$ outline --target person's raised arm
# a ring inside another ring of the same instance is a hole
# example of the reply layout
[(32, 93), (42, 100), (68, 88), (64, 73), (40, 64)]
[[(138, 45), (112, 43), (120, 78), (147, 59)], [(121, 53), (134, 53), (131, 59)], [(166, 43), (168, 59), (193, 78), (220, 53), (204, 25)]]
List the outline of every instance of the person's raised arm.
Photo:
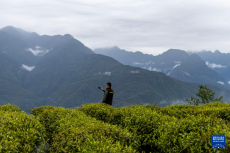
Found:
[(101, 87), (100, 90), (102, 90), (104, 92), (106, 91)]

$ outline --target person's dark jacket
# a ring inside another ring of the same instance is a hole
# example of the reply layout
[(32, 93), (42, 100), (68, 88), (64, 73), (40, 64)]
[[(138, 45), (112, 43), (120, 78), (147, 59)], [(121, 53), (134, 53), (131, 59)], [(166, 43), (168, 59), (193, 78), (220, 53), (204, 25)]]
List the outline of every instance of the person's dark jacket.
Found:
[(113, 90), (110, 88), (105, 89), (107, 90), (102, 90), (104, 91), (104, 95), (102, 103), (106, 103), (107, 104), (112, 105), (113, 95)]

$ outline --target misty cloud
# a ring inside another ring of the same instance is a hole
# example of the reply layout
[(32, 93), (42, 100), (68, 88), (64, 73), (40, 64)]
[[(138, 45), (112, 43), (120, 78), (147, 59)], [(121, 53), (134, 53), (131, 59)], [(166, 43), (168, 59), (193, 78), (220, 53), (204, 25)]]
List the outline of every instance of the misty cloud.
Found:
[(133, 71), (135, 70), (129, 72), (132, 73), (139, 73), (139, 71), (137, 70)]
[(101, 73), (103, 72), (99, 72), (93, 75), (106, 75), (110, 76), (111, 74), (111, 72), (107, 72)]
[(225, 68), (227, 66), (222, 66), (221, 64), (209, 63), (207, 60), (206, 64), (208, 67), (213, 69), (216, 68)]
[(30, 51), (31, 52), (36, 56), (42, 56), (50, 51), (51, 50), (45, 49), (41, 48), (43, 47), (37, 46), (36, 45), (35, 49), (30, 48), (26, 49), (26, 51)]
[(159, 72), (161, 72), (161, 69), (149, 67), (148, 66), (147, 70)]
[(223, 85), (225, 84), (225, 83), (221, 81), (216, 82)]
[(186, 75), (192, 77), (189, 73), (185, 72), (184, 72)]
[(174, 65), (170, 72), (168, 72), (167, 76), (169, 76), (174, 69), (179, 66), (180, 66), (180, 64), (176, 64), (175, 67)]
[(27, 70), (27, 71), (31, 71), (36, 67), (34, 66), (30, 66), (22, 64), (22, 67), (20, 68)]
[(71, 34), (76, 38), (92, 49), (116, 45), (124, 49), (132, 51), (140, 51), (151, 54), (157, 55), (171, 48), (194, 51), (209, 50), (214, 51), (217, 49), (223, 52), (229, 52), (230, 45), (229, 41), (230, 25), (228, 14), (230, 14), (230, 1), (225, 1), (195, 0), (191, 1), (177, 0), (165, 0), (161, 1), (153, 0), (95, 0), (97, 1), (89, 0), (65, 0), (37, 1), (25, 0), (9, 1), (1, 1), (0, 10), (0, 28), (10, 25), (43, 35), (43, 34), (52, 35), (60, 34), (63, 35), (67, 33)]
[(151, 61), (147, 62), (146, 61), (146, 65), (152, 64), (151, 63)]
[(104, 75), (109, 75), (110, 77), (111, 73), (112, 72), (104, 72)]
[(179, 66), (180, 66), (180, 64), (176, 64), (172, 69), (172, 70)]
[(184, 100), (173, 100), (169, 101), (165, 100), (163, 100), (158, 103), (161, 105), (169, 105), (182, 104), (186, 104), (188, 103)]
[(153, 65), (154, 63), (153, 61), (153, 63), (150, 61), (148, 62), (141, 63), (137, 62), (133, 62), (133, 65), (148, 65), (152, 63)]
[(133, 62), (133, 65), (145, 65), (145, 63)]

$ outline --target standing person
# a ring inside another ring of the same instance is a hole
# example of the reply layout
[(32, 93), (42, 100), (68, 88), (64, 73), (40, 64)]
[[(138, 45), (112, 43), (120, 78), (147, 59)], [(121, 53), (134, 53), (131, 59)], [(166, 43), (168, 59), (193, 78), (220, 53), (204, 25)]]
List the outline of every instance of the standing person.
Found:
[(105, 103), (109, 105), (112, 105), (113, 95), (113, 90), (111, 88), (111, 84), (109, 81), (106, 85), (106, 90), (105, 90), (101, 87), (97, 87), (104, 92), (104, 95), (102, 103)]

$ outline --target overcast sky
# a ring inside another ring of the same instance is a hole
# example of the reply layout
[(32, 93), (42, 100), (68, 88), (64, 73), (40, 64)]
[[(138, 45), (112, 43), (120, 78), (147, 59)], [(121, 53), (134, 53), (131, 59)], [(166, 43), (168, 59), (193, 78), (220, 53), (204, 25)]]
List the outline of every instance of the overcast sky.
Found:
[(92, 49), (105, 47), (116, 46), (129, 51), (141, 51), (145, 53), (156, 55), (161, 53), (171, 48), (195, 51), (206, 50), (214, 51), (218, 49), (222, 52), (230, 52), (230, 1), (218, 0), (129, 0), (36, 0), (0, 0), (0, 28), (10, 25), (32, 32), (36, 32), (41, 35), (45, 34), (52, 35), (69, 33), (86, 45)]

